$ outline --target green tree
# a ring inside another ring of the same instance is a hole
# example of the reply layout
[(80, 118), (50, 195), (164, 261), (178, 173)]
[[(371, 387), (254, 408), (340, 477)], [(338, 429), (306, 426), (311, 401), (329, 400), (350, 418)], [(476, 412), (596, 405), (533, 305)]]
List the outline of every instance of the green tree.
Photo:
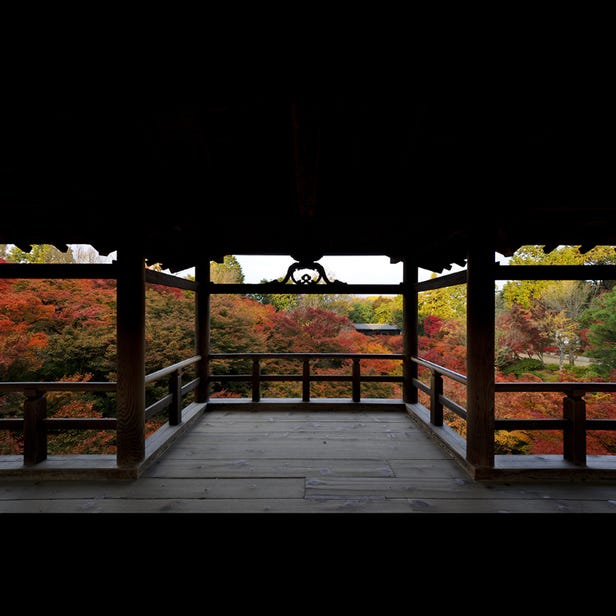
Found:
[(348, 315), (349, 319), (354, 323), (372, 323), (375, 317), (374, 312), (374, 306), (372, 300), (369, 298), (354, 298), (351, 305), (351, 308)]
[(239, 262), (235, 256), (231, 255), (226, 255), (222, 263), (212, 262), (210, 264), (210, 280), (215, 283), (220, 284), (225, 284), (244, 283), (244, 275)]
[(374, 312), (374, 318), (377, 323), (395, 325), (402, 329), (403, 325), (403, 299), (402, 295), (395, 295), (397, 296), (382, 298), (385, 301), (380, 301), (375, 305)]
[[(586, 252), (580, 252), (579, 247), (567, 245), (558, 247), (546, 254), (543, 250), (543, 246), (537, 245), (526, 245), (517, 250), (510, 260), (510, 265), (583, 265), (616, 264), (616, 249), (612, 246), (597, 246)], [(503, 286), (502, 293), (504, 303), (506, 307), (511, 307), (514, 302), (520, 304), (525, 308), (530, 308), (532, 300), (541, 296), (549, 285), (549, 281), (535, 280), (523, 280), (519, 281), (509, 281)], [(611, 286), (604, 281), (596, 283), (603, 287)]]
[(53, 245), (45, 244), (33, 244), (29, 253), (15, 246), (11, 247), (7, 255), (7, 260), (16, 263), (34, 263), (38, 264), (45, 263), (74, 263), (75, 261), (71, 247), (68, 247), (67, 252), (62, 252)]
[[(466, 285), (462, 284), (425, 291), (419, 293), (418, 302), (418, 314), (421, 323), (427, 316), (434, 316), (444, 319), (458, 319), (465, 318), (466, 312)], [(436, 278), (435, 273), (430, 278)]]
[(597, 358), (603, 366), (610, 368), (616, 368), (616, 290), (612, 290), (595, 297), (590, 306), (584, 313), (581, 320), (583, 324), (588, 326), (587, 336), (590, 346), (585, 355)]
[[(276, 311), (295, 310), (300, 304), (300, 295), (293, 293), (260, 293), (249, 295), (250, 299), (254, 299), (264, 305), (270, 305), (274, 307)], [(263, 279), (259, 282), (262, 284), (269, 282), (268, 280)], [(287, 283), (291, 286), (294, 283)]]

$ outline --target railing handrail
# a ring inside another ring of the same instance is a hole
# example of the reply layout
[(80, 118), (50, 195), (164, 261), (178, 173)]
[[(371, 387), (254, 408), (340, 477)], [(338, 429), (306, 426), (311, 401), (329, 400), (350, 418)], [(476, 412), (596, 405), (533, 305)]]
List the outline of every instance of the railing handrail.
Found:
[(405, 356), (402, 354), (387, 354), (365, 353), (323, 353), (317, 352), (283, 353), (265, 353), (212, 353), (208, 355), (208, 359), (239, 359), (243, 358), (254, 359), (293, 358), (299, 359), (314, 358), (328, 358), (351, 359), (393, 359), (402, 360)]
[(495, 392), (562, 392), (564, 393), (572, 391), (589, 392), (616, 392), (616, 382), (602, 382), (598, 383), (586, 382), (533, 382), (517, 381), (513, 382), (499, 381), (495, 381)]
[(150, 373), (145, 376), (145, 383), (148, 384), (165, 377), (179, 370), (198, 362), (202, 359), (200, 355), (196, 355), (194, 356), (171, 365), (154, 372)]
[[(586, 417), (586, 402), (583, 395), (588, 392), (616, 392), (616, 382), (565, 382), (493, 381), (494, 392), (560, 392), (566, 394), (562, 401), (563, 411), (563, 419), (549, 418), (494, 418), (493, 426), (494, 430), (561, 430), (563, 434), (563, 459), (579, 466), (585, 466), (587, 461), (586, 439), (589, 430), (605, 430), (616, 431), (616, 419), (598, 419)], [(417, 378), (412, 379), (413, 385), (430, 396), (430, 423), (437, 427), (443, 426), (443, 407), (447, 408), (466, 420), (468, 415), (466, 409), (443, 394), (443, 375), (466, 385), (468, 379), (462, 375), (432, 362), (411, 356), (412, 361), (431, 370), (431, 385), (427, 385)]]
[(411, 357), (411, 361), (412, 361), (418, 364), (436, 372), (437, 373), (452, 379), (453, 380), (463, 384), (467, 384), (467, 377), (464, 375), (452, 370), (446, 368), (427, 360), (416, 357)]
[[(407, 357), (402, 354), (360, 353), (331, 353), (309, 352), (287, 353), (265, 352), (253, 353), (214, 353), (208, 354), (208, 360), (225, 359), (239, 359), (252, 360), (252, 373), (243, 375), (230, 375), (212, 374), (208, 375), (208, 382), (248, 381), (252, 383), (252, 402), (259, 402), (261, 398), (261, 383), (268, 381), (302, 381), (302, 399), (305, 403), (310, 401), (310, 383), (316, 381), (324, 381), (351, 382), (352, 392), (351, 398), (353, 402), (359, 402), (361, 398), (360, 386), (362, 382), (404, 382), (404, 376), (377, 375), (362, 376), (360, 364), (362, 359), (390, 360), (403, 360)], [(330, 358), (352, 360), (352, 375), (314, 375), (310, 373), (310, 359), (321, 359)], [(293, 375), (270, 375), (262, 374), (260, 362), (266, 359), (297, 359), (303, 362), (302, 373)]]

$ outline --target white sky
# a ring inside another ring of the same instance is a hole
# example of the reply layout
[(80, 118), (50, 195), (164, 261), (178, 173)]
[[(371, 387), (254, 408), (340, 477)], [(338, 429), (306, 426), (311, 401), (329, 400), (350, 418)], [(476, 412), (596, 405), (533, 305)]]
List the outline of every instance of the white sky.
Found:
[[(319, 262), (324, 268), (329, 278), (352, 284), (397, 284), (402, 282), (403, 263), (392, 264), (387, 256), (324, 256)], [(262, 279), (273, 280), (282, 277), (286, 274), (288, 267), (295, 261), (289, 256), (267, 255), (235, 255), (241, 266), (246, 283), (259, 283)], [(420, 268), (418, 277), (419, 281), (428, 279), (432, 276), (432, 272)], [(463, 268), (453, 264), (450, 270), (444, 270), (436, 275), (442, 275), (459, 271)], [(495, 260), (505, 263), (509, 261), (497, 252)]]
[[(351, 284), (397, 284), (402, 282), (403, 263), (392, 264), (387, 256), (325, 256), (318, 261), (324, 268), (327, 275), (331, 280), (336, 279)], [(258, 283), (265, 279), (269, 281), (284, 277), (288, 268), (294, 261), (290, 256), (270, 255), (235, 255), (242, 269), (246, 283)], [(417, 276), (420, 281), (428, 279), (432, 276), (432, 272), (420, 268)], [(464, 268), (453, 264), (450, 270), (444, 270), (436, 275), (443, 275), (459, 271)], [(181, 277), (190, 274), (194, 275), (194, 267), (187, 270), (174, 273)], [(496, 260), (505, 264), (509, 260), (496, 252)]]
[[(326, 256), (318, 261), (324, 268), (328, 278), (350, 283), (360, 283), (396, 284), (402, 282), (402, 263), (391, 264), (388, 257), (368, 256)], [(242, 268), (246, 283), (259, 283), (262, 279), (273, 280), (284, 277), (288, 268), (295, 261), (289, 256), (235, 255)]]

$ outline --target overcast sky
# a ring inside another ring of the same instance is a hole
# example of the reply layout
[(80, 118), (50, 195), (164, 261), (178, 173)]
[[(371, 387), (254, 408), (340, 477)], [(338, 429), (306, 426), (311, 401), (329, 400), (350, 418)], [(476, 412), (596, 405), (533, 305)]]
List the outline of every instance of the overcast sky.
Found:
[[(351, 284), (397, 284), (402, 282), (403, 263), (392, 264), (387, 256), (326, 256), (318, 261), (324, 268), (326, 273), (331, 280), (336, 279)], [(268, 255), (235, 255), (242, 269), (246, 283), (258, 283), (265, 279), (269, 281), (284, 277), (289, 267), (294, 261), (290, 256)], [(419, 281), (428, 279), (432, 276), (432, 272), (420, 268), (418, 275)], [(453, 264), (450, 270), (445, 270), (436, 274), (442, 275), (459, 271), (463, 268)], [(181, 276), (189, 274), (194, 275), (194, 268), (174, 273)], [(505, 263), (509, 261), (497, 253), (496, 260)]]
[[(402, 263), (391, 264), (389, 258), (361, 256), (357, 257), (341, 256), (326, 256), (318, 261), (324, 268), (328, 278), (350, 283), (391, 283), (396, 284), (402, 282)], [(275, 256), (235, 255), (241, 266), (247, 283), (259, 283), (262, 279), (273, 280), (285, 276), (288, 268), (294, 261), (290, 256)]]
[[(326, 256), (318, 261), (324, 268), (329, 278), (352, 284), (397, 284), (402, 282), (403, 263), (392, 264), (387, 256)], [(294, 260), (290, 256), (235, 255), (241, 266), (246, 283), (259, 283), (262, 279), (273, 280), (283, 277)], [(419, 281), (431, 278), (432, 272), (419, 268)], [(437, 275), (452, 273), (464, 269), (454, 264), (450, 270), (445, 270)], [(506, 263), (507, 259), (496, 253), (496, 260)]]
[[(387, 256), (326, 256), (318, 261), (324, 268), (329, 278), (352, 284), (397, 284), (402, 282), (403, 263), (392, 264)], [(259, 283), (262, 279), (272, 280), (284, 277), (288, 268), (294, 261), (290, 256), (275, 256), (235, 255), (242, 268), (246, 283)], [(420, 268), (419, 273), (419, 280), (429, 279), (433, 273)], [(461, 268), (455, 265), (449, 271), (445, 270), (443, 274), (459, 271)]]

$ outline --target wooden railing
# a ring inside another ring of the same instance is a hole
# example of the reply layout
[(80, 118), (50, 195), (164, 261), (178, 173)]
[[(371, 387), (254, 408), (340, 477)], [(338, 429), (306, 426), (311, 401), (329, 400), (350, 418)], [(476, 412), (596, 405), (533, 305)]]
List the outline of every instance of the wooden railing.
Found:
[(412, 379), (412, 384), (422, 391), (430, 396), (430, 422), (436, 426), (443, 426), (443, 409), (447, 408), (452, 411), (457, 415), (466, 420), (466, 409), (443, 394), (443, 377), (447, 377), (452, 380), (460, 383), (466, 385), (467, 381), (467, 377), (461, 374), (438, 365), (429, 361), (413, 357), (411, 360), (421, 366), (428, 368), (431, 374), (431, 381), (429, 386), (425, 384), (417, 378)]
[[(495, 419), (494, 426), (495, 430), (513, 431), (518, 430), (563, 430), (563, 459), (581, 466), (586, 465), (586, 434), (588, 430), (616, 430), (616, 419), (586, 419), (586, 403), (583, 397), (587, 392), (616, 392), (616, 383), (560, 382), (551, 383), (519, 382), (495, 382), (495, 392), (560, 392), (565, 394), (563, 401), (563, 418)], [(449, 398), (443, 395), (443, 377), (467, 385), (467, 377), (461, 374), (420, 358), (413, 357), (412, 361), (430, 370), (431, 379), (430, 386), (417, 379), (413, 379), (413, 385), (430, 396), (430, 423), (436, 426), (443, 426), (443, 409), (447, 408), (466, 421), (467, 415), (466, 409)]]
[[(23, 431), (24, 443), (24, 465), (33, 465), (47, 459), (49, 432), (67, 430), (117, 430), (117, 418), (69, 418), (47, 417), (47, 392), (54, 391), (77, 392), (117, 392), (117, 382), (1, 382), (0, 392), (18, 392), (24, 394), (23, 417), (7, 418), (0, 418), (0, 430)], [(145, 385), (150, 384), (168, 376), (168, 394), (145, 409), (145, 421), (168, 408), (168, 420), (170, 425), (177, 425), (182, 422), (183, 396), (198, 387), (199, 379), (194, 379), (182, 386), (182, 370), (187, 367), (201, 360), (201, 356), (195, 356), (145, 376)]]
[(0, 429), (15, 431), (23, 431), (24, 445), (24, 465), (33, 465), (43, 461), (47, 458), (48, 441), (48, 433), (53, 430), (114, 430), (117, 426), (117, 420), (113, 418), (47, 418), (47, 392), (54, 391), (83, 392), (115, 392), (117, 388), (116, 382), (2, 382), (0, 386), (0, 392), (19, 392), (25, 395), (23, 410), (24, 414), (23, 418), (0, 418)]
[[(209, 375), (209, 382), (251, 382), (252, 402), (259, 402), (261, 398), (261, 383), (266, 382), (302, 382), (302, 401), (306, 402), (310, 401), (310, 383), (318, 381), (341, 382), (351, 382), (351, 398), (353, 402), (361, 402), (361, 382), (402, 382), (404, 377), (393, 375), (361, 375), (361, 361), (369, 359), (390, 360), (402, 361), (405, 357), (401, 354), (365, 354), (343, 353), (215, 353), (208, 356), (210, 360), (230, 359), (235, 360), (243, 360), (250, 359), (252, 363), (251, 374), (228, 375), (214, 374)], [(311, 373), (311, 360), (328, 359), (352, 360), (351, 375), (315, 374)], [(263, 374), (261, 368), (261, 362), (266, 359), (292, 359), (301, 361), (302, 370), (301, 374)]]
[(199, 383), (199, 378), (196, 378), (183, 385), (182, 382), (182, 373), (183, 369), (200, 361), (202, 356), (197, 355), (152, 373), (146, 375), (145, 380), (146, 385), (153, 383), (168, 376), (168, 394), (145, 409), (145, 418), (146, 420), (168, 408), (168, 419), (169, 425), (178, 425), (182, 422), (183, 396), (195, 389)]

